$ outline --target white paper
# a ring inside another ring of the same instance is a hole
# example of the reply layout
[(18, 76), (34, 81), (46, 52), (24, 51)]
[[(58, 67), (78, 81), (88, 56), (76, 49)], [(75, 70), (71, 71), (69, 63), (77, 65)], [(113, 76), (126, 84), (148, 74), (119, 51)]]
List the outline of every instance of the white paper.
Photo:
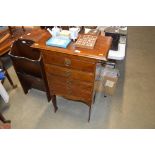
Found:
[(107, 80), (105, 84), (105, 86), (112, 87), (114, 86), (114, 82), (113, 81)]
[(85, 28), (85, 34), (86, 34), (92, 29), (87, 28)]

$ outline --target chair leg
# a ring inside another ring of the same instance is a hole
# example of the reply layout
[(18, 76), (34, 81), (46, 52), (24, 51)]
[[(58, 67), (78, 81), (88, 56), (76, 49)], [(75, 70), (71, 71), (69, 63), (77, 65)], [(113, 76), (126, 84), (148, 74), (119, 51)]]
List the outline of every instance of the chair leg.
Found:
[(6, 120), (2, 114), (0, 112), (0, 120), (4, 123), (11, 123), (11, 121), (10, 120)]

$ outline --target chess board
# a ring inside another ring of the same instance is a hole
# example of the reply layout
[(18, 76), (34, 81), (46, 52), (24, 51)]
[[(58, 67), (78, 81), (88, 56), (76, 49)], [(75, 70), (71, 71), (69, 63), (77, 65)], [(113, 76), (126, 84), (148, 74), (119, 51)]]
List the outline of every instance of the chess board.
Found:
[(80, 47), (84, 48), (93, 49), (95, 45), (97, 38), (97, 36), (91, 35), (80, 35), (78, 39), (75, 44), (76, 47)]

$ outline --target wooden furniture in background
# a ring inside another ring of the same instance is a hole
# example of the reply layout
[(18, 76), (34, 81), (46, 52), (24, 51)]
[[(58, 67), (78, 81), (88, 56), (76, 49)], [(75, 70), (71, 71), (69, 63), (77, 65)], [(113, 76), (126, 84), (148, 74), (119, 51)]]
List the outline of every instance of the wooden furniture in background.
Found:
[[(9, 32), (10, 31), (6, 28), (2, 31), (0, 31), (0, 68), (4, 71), (6, 76), (13, 88), (15, 88), (18, 86), (14, 84), (9, 74), (8, 73), (7, 68), (8, 70), (7, 66), (9, 65), (5, 64), (9, 62), (6, 61), (8, 57), (7, 54), (10, 49), (11, 46), (13, 41), (15, 38), (13, 39)], [(4, 81), (3, 79), (2, 84)]]
[[(5, 74), (13, 88), (15, 88), (18, 86), (14, 84), (9, 74), (8, 73), (7, 69), (5, 65), (5, 62), (3, 58), (9, 51), (13, 42), (20, 37), (21, 37), (22, 33), (20, 33), (20, 28), (13, 36), (13, 38), (10, 34), (10, 33), (9, 29), (5, 29), (1, 31), (0, 32), (0, 63), (1, 69), (4, 69), (2, 70), (6, 73)], [(3, 116), (0, 111), (0, 120), (4, 123), (8, 123), (12, 122), (10, 120), (6, 120), (4, 116)], [(23, 29), (27, 32), (31, 31), (30, 29), (26, 30), (28, 29)], [(2, 37), (1, 35), (2, 33)]]
[[(10, 34), (12, 35), (10, 36), (14, 36), (14, 31), (13, 33), (14, 29), (17, 29), (17, 27), (13, 26), (8, 26)], [(25, 26), (21, 26), (21, 27), (24, 33), (26, 31), (24, 27)], [(18, 27), (18, 29), (19, 29), (19, 28)]]
[[(12, 30), (13, 34), (14, 32), (13, 37), (11, 35), (4, 40), (2, 40), (4, 41), (0, 43), (0, 56), (2, 56), (4, 54), (8, 53), (11, 47), (12, 43), (23, 35), (32, 31), (32, 28), (24, 28), (24, 32), (23, 29), (17, 27), (13, 32)], [(10, 32), (9, 28), (7, 29), (5, 29), (5, 33), (10, 34)], [(1, 30), (0, 32), (1, 34)]]
[(89, 114), (88, 121), (90, 120), (91, 108), (92, 104), (94, 101), (95, 92), (94, 89), (94, 85), (96, 73), (96, 66), (97, 62), (101, 60), (106, 61), (107, 59), (108, 52), (110, 48), (112, 42), (112, 38), (110, 37), (98, 36), (98, 38), (94, 47), (94, 49), (88, 49), (75, 47), (74, 42), (71, 43), (66, 49), (55, 47), (46, 46), (46, 41), (52, 36), (45, 30), (44, 29), (41, 33), (42, 36), (39, 41), (32, 45), (33, 48), (40, 49), (42, 52), (45, 70), (49, 88), (50, 89), (50, 93), (54, 107), (55, 111), (56, 112), (58, 108), (57, 106), (56, 99), (56, 95), (62, 96), (68, 99), (76, 100), (81, 101), (87, 105), (89, 106)]
[[(22, 29), (17, 27), (13, 32), (12, 30), (13, 36), (11, 35), (10, 34), (9, 28), (8, 30), (7, 28), (1, 31), (0, 32), (1, 35), (3, 33), (5, 35), (2, 35), (2, 39), (0, 36), (0, 62), (1, 68), (5, 71), (6, 75), (6, 76), (8, 79), (13, 88), (15, 88), (18, 86), (14, 84), (9, 74), (8, 73), (7, 68), (5, 64), (5, 59), (6, 61), (5, 57), (6, 57), (8, 52), (10, 51), (11, 47), (11, 46), (15, 40), (16, 40), (23, 35), (23, 30), (24, 32), (24, 34), (31, 32), (32, 28), (24, 28), (24, 26), (22, 30), (20, 30)], [(7, 34), (7, 38), (6, 36)]]
[(7, 33), (5, 34), (1, 37), (0, 38), (0, 44), (11, 36), (9, 35), (11, 34)]

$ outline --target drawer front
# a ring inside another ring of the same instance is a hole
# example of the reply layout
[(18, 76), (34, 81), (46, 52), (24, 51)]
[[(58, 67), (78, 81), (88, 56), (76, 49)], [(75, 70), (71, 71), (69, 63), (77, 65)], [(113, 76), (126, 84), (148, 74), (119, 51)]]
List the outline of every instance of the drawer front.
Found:
[(76, 69), (81, 71), (90, 72), (94, 72), (95, 68), (95, 62), (90, 62), (88, 58), (88, 61), (84, 60), (80, 58), (80, 60), (78, 57), (74, 57), (66, 54), (56, 53), (52, 51), (51, 50), (51, 54), (49, 54), (45, 52), (43, 52), (43, 57), (45, 65), (46, 64), (50, 64), (57, 65), (68, 68)]
[(87, 101), (91, 101), (92, 97), (93, 88), (93, 84), (85, 82), (77, 81), (62, 77), (50, 75), (48, 74), (47, 76), (50, 90), (52, 94), (54, 94), (66, 97), (71, 99), (80, 100), (87, 102)]
[(69, 69), (67, 68), (54, 65), (45, 64), (45, 68), (47, 73), (54, 75), (60, 76), (73, 79), (76, 80), (84, 81), (89, 82), (93, 82), (94, 80), (94, 75), (93, 73), (85, 72), (77, 70)]

